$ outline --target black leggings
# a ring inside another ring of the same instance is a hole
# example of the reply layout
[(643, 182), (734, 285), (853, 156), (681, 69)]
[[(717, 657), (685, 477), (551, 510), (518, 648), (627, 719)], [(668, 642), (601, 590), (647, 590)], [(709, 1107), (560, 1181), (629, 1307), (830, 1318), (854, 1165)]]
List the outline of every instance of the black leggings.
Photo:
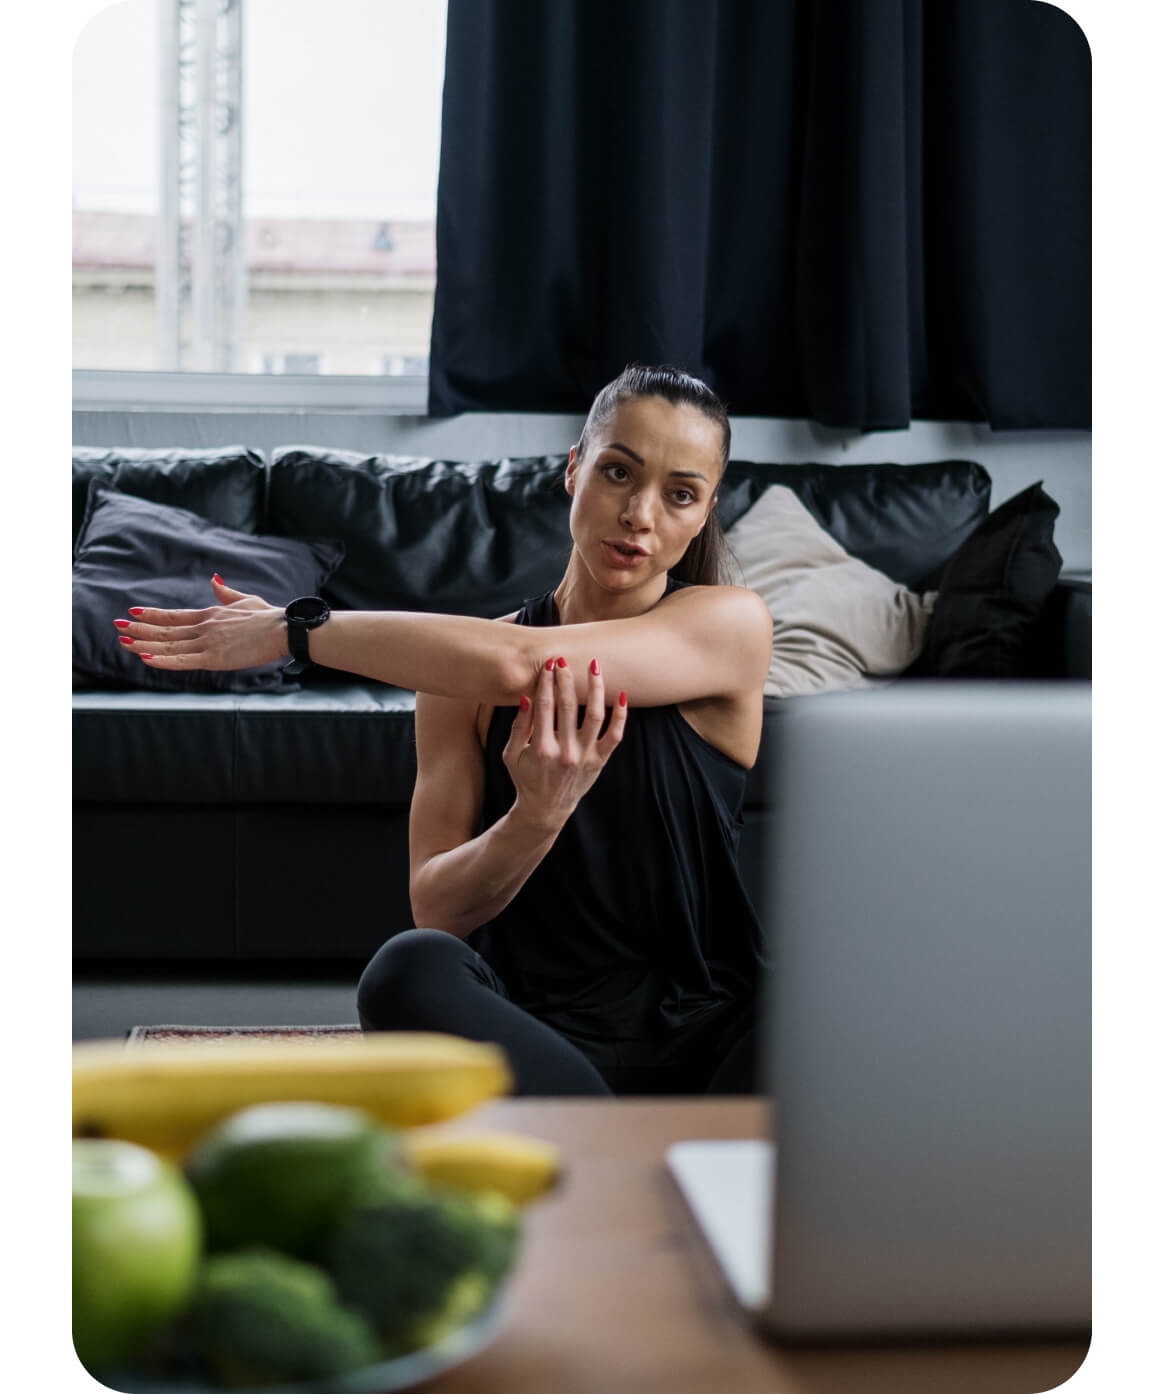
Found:
[(403, 931), (384, 943), (363, 972), (357, 990), (357, 1011), (363, 1031), (441, 1031), (503, 1046), (515, 1076), (514, 1094), (528, 1096), (562, 1096), (628, 1094), (745, 1094), (755, 1092), (755, 1031), (752, 1016), (736, 1016), (700, 1053), (700, 1058), (680, 1067), (639, 1068), (595, 1066), (577, 1045), (511, 1000), (501, 978), (466, 942), (447, 932), (422, 928)]

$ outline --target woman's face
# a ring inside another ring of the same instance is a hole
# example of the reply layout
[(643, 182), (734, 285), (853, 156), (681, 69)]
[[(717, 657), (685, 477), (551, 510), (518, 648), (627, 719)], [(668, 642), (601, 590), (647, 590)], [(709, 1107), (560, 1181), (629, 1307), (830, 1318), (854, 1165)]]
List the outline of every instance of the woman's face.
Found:
[[(570, 523), (576, 554), (599, 583), (608, 588), (629, 589), (674, 567), (706, 522), (722, 472), (720, 427), (696, 407), (653, 397), (635, 397), (623, 403), (589, 436), (583, 460), (571, 449), (566, 474), (566, 487), (573, 499)], [(620, 543), (640, 550), (638, 560), (627, 559), (612, 545)]]

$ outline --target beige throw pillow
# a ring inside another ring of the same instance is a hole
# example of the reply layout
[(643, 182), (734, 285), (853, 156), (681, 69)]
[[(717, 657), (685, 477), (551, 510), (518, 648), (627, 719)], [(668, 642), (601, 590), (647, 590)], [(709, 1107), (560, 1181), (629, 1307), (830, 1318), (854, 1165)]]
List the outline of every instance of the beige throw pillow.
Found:
[(743, 573), (737, 582), (761, 594), (774, 620), (773, 652), (764, 694), (775, 697), (883, 686), (909, 666), (920, 652), (937, 591), (920, 595), (849, 554), (821, 526), (788, 486), (771, 485), (725, 535)]

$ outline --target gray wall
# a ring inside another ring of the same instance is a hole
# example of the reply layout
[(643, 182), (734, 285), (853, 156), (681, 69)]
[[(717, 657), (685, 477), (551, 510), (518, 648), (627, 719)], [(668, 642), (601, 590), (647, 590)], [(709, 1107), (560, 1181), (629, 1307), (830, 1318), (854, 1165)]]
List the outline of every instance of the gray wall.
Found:
[[(487, 459), (561, 452), (577, 440), (582, 416), (527, 414), (469, 414), (443, 419), (359, 411), (242, 411), (82, 410), (73, 414), (73, 441), (77, 445), (162, 447), (167, 446), (206, 447), (239, 443), (268, 452), (281, 445), (306, 444), (374, 453), (384, 452), (452, 459)], [(1038, 479), (1061, 507), (1055, 537), (1067, 571), (1091, 570), (1091, 435), (1082, 431), (993, 432), (977, 424), (917, 422), (907, 430), (858, 435), (791, 420), (741, 417), (733, 420), (733, 458), (757, 461), (851, 464), (869, 462), (914, 463), (946, 458), (972, 459), (983, 465), (993, 480), (992, 503), (996, 506)]]

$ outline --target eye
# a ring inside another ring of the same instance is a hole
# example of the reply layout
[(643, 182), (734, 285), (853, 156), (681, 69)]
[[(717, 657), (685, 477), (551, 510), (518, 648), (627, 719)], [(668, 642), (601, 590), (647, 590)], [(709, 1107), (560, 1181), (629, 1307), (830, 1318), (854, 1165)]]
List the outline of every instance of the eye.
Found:
[(685, 489), (679, 489), (675, 491), (676, 495), (682, 494), (687, 496), (686, 501), (687, 504), (697, 502), (696, 495), (691, 490)]
[(626, 466), (619, 463), (609, 463), (601, 467), (604, 474), (610, 475), (613, 470), (620, 470), (629, 476)]

